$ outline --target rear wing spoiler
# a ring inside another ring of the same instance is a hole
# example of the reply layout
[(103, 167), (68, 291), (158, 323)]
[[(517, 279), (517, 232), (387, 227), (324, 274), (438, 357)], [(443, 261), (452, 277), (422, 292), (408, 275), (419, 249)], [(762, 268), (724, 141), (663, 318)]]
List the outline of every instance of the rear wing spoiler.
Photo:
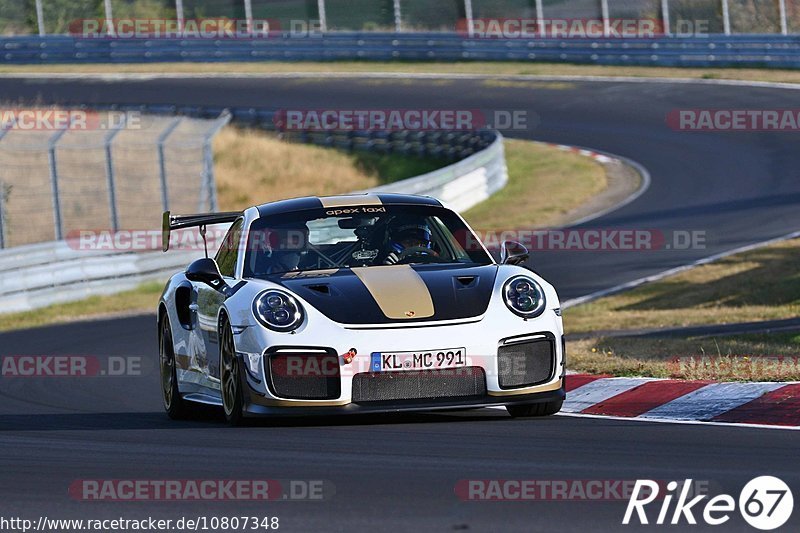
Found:
[(164, 211), (162, 221), (162, 248), (164, 252), (169, 251), (170, 235), (172, 230), (190, 227), (200, 227), (203, 238), (205, 241), (205, 226), (214, 224), (231, 223), (242, 216), (243, 212), (227, 212), (181, 215), (173, 215), (168, 211)]

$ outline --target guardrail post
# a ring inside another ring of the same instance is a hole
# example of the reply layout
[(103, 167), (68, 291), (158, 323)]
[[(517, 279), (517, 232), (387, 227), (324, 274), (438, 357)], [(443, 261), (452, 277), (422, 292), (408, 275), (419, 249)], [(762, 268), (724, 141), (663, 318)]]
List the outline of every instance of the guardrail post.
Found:
[(46, 31), (43, 12), (42, 0), (36, 0), (35, 5), (39, 35), (43, 37), (46, 35)]
[(604, 37), (610, 37), (610, 18), (608, 0), (600, 0), (600, 4), (602, 16), (603, 24), (603, 31)]
[(0, 180), (0, 249), (5, 249), (5, 231), (4, 216), (5, 194), (6, 190), (4, 182)]
[(48, 144), (48, 158), (51, 186), (51, 190), (54, 220), (55, 230), (55, 240), (59, 241), (63, 239), (63, 225), (60, 196), (60, 190), (58, 180), (58, 172), (56, 154), (57, 143), (72, 126), (72, 120), (67, 127), (60, 130), (50, 137)]
[(786, 10), (786, 0), (779, 0), (780, 22), (780, 29), (782, 35), (787, 35), (788, 33), (787, 8)]
[[(4, 209), (6, 198), (6, 187), (4, 182), (0, 180), (0, 249), (5, 248), (5, 240)], [(0, 142), (6, 136), (8, 132), (16, 126), (18, 117), (15, 115), (9, 123), (2, 123), (2, 128), (0, 128)]]
[(112, 228), (115, 232), (119, 230), (119, 226), (114, 169), (112, 154), (112, 143), (117, 134), (124, 128), (127, 121), (127, 115), (123, 114), (119, 124), (107, 134), (104, 140), (104, 144), (106, 161), (106, 171), (107, 183), (109, 194), (109, 201), (110, 217)]
[(114, 36), (115, 32), (113, 20), (113, 13), (112, 9), (111, 0), (104, 0), (104, 4), (105, 20), (107, 27), (107, 34), (110, 36)]
[(323, 33), (327, 32), (327, 24), (326, 9), (325, 0), (318, 0), (317, 3), (318, 11), (318, 15), (320, 23), (320, 28)]
[[(212, 145), (213, 139), (220, 130), (232, 120), (232, 114), (227, 108), (209, 129), (205, 134), (203, 147), (204, 163), (203, 176), (204, 180), (203, 187), (209, 202), (210, 211), (214, 212), (218, 210), (217, 194), (215, 182)], [(203, 211), (206, 205), (200, 205), (198, 211)], [(201, 197), (201, 204), (205, 204), (205, 198)]]
[(730, 15), (729, 8), (729, 0), (721, 0), (722, 6), (723, 26), (725, 35), (730, 35), (731, 33)]
[(465, 15), (467, 26), (468, 36), (471, 37), (473, 36), (473, 17), (472, 0), (464, 0)]
[(178, 126), (183, 119), (183, 117), (175, 117), (158, 137), (158, 150), (159, 166), (161, 187), (162, 205), (163, 211), (169, 210), (169, 195), (167, 177), (164, 146), (166, 141), (169, 136)]
[(176, 17), (177, 19), (179, 32), (183, 33), (184, 27), (184, 15), (183, 0), (175, 0), (176, 12)]
[(248, 33), (252, 33), (253, 29), (253, 21), (252, 4), (251, 0), (244, 0), (244, 4), (246, 24), (247, 29)]
[(537, 31), (540, 37), (545, 37), (544, 28), (544, 21), (543, 0), (535, 0), (535, 4), (537, 25)]
[(394, 18), (395, 28), (395, 32), (400, 33), (402, 29), (402, 18), (400, 0), (393, 0)]
[(663, 30), (665, 35), (670, 36), (671, 34), (670, 23), (669, 0), (661, 0), (661, 14), (662, 18)]

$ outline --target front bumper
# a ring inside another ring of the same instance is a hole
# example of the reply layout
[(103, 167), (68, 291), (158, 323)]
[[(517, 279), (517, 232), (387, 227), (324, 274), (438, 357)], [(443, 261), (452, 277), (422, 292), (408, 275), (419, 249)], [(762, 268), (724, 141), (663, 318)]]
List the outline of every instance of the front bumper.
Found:
[(335, 405), (321, 405), (325, 402), (301, 402), (290, 400), (278, 400), (266, 397), (252, 388), (244, 371), (241, 376), (244, 393), (244, 411), (246, 416), (254, 417), (265, 416), (321, 416), (378, 413), (395, 413), (429, 411), (450, 411), (512, 405), (521, 405), (559, 401), (564, 399), (566, 395), (563, 376), (559, 377), (554, 383), (543, 386), (541, 392), (498, 396), (485, 395), (479, 398), (457, 399), (449, 399), (399, 400), (382, 402), (358, 403), (347, 403)]
[[(250, 415), (314, 415), (441, 410), (448, 410), (558, 401), (564, 398), (564, 350), (561, 320), (556, 314), (549, 312), (532, 321), (489, 325), (484, 322), (412, 329), (340, 331), (328, 338), (339, 339), (326, 347), (337, 354), (342, 354), (354, 346), (366, 348), (366, 353), (359, 352), (352, 364), (347, 364), (337, 355), (340, 385), (338, 396), (319, 400), (297, 399), (277, 395), (271, 385), (267, 354), (276, 346), (310, 346), (325, 347), (323, 342), (311, 343), (324, 337), (310, 337), (304, 334), (285, 336), (276, 344), (275, 339), (268, 339), (264, 330), (247, 328), (237, 340), (237, 352), (241, 363), (245, 410)], [(476, 355), (469, 363), (485, 372), (485, 386), (480, 394), (464, 397), (441, 397), (360, 402), (354, 401), (353, 390), (354, 376), (369, 370), (370, 351), (392, 345), (396, 351), (414, 351), (414, 346), (421, 347), (465, 346), (467, 355)], [(514, 388), (502, 387), (499, 377), (498, 350), (505, 340), (543, 334), (553, 341), (552, 373), (548, 377), (534, 385)], [(245, 350), (249, 346), (271, 346), (258, 352)], [(484, 328), (495, 333), (490, 337), (481, 333)]]

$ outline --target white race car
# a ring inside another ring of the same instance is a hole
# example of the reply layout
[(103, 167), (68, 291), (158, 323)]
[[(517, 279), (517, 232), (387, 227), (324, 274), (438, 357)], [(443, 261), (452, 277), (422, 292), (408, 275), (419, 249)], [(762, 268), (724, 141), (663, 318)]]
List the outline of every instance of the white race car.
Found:
[(179, 216), (164, 212), (164, 249), (168, 249), (171, 230), (197, 226), (205, 237), (205, 225), (232, 223), (216, 257), (199, 259), (169, 280), (158, 305), (161, 380), (165, 410), (173, 419), (191, 415), (193, 403), (221, 405), (228, 421), (236, 425), (247, 417), (271, 415), (317, 415), (505, 406), (512, 416), (544, 416), (559, 412), (565, 395), (563, 325), (555, 288), (523, 265), (529, 254), (519, 243), (504, 242), (499, 265), (460, 216), (431, 197), (388, 194), (297, 198), (252, 207), (242, 212)]

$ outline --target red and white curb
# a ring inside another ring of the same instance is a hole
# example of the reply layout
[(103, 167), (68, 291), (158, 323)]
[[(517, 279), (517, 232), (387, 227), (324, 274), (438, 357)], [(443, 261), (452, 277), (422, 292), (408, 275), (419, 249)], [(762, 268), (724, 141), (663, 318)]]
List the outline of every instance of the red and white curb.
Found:
[(787, 429), (800, 429), (800, 383), (752, 382), (724, 382), (698, 381), (646, 378), (622, 378), (577, 374), (566, 376), (567, 399), (562, 409), (562, 414), (628, 418), (646, 421), (696, 423), (708, 423), (765, 426)]

